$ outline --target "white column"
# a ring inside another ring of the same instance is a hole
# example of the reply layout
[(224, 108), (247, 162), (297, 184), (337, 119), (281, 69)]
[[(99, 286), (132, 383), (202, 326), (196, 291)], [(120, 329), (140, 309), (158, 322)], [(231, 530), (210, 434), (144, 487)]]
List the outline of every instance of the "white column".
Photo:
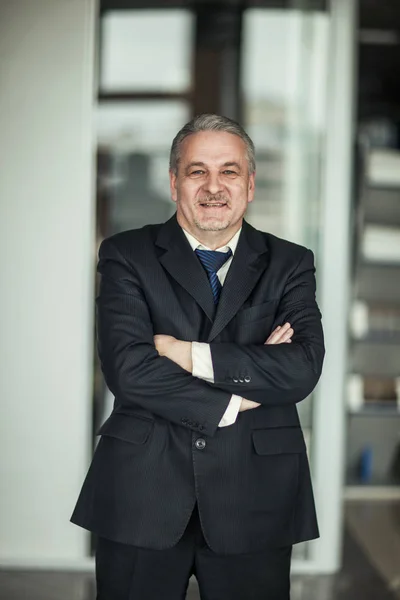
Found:
[(352, 203), (351, 189), (353, 157), (354, 105), (356, 42), (356, 0), (331, 0), (331, 40), (329, 53), (330, 61), (328, 68), (328, 101), (326, 167), (323, 190), (323, 207), (322, 240), (318, 263), (319, 296), (323, 319), (327, 352), (322, 377), (316, 393), (313, 435), (314, 473), (315, 489), (321, 534), (321, 538), (311, 544), (310, 555), (315, 571), (328, 573), (338, 570), (341, 563), (342, 521), (342, 499), (344, 460), (345, 407), (344, 400), (344, 384), (347, 367), (347, 337), (350, 252), (350, 219)]
[(307, 116), (304, 110), (304, 100), (309, 94), (307, 74), (309, 60), (303, 40), (306, 17), (305, 13), (298, 9), (288, 11), (287, 19), (289, 31), (287, 51), (286, 96), (287, 126), (287, 134), (285, 140), (285, 172), (283, 196), (285, 231), (285, 237), (295, 243), (306, 244), (304, 222), (307, 217), (304, 213), (307, 200), (304, 196), (305, 160), (305, 154), (308, 150), (305, 136), (308, 128)]
[(0, 563), (12, 565), (58, 565), (79, 563), (88, 553), (88, 533), (68, 522), (87, 468), (90, 456), (95, 248), (94, 233), (94, 148), (93, 123), (94, 38), (97, 14), (95, 0), (13, 0), (0, 3), (0, 275), (0, 395), (1, 407), (0, 430)]

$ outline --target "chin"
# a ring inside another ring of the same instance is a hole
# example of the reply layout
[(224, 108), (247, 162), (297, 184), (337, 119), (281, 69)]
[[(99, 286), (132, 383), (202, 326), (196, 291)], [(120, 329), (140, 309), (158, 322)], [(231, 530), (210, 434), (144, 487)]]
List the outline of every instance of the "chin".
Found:
[(207, 221), (200, 221), (196, 220), (195, 225), (200, 229), (204, 231), (221, 231), (227, 229), (230, 225), (230, 221), (224, 221), (208, 219)]

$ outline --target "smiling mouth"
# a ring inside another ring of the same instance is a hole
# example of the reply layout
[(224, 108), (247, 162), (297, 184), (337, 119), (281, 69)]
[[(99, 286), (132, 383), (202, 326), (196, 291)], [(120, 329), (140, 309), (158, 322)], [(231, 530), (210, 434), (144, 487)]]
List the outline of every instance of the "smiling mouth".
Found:
[(225, 203), (200, 203), (200, 206), (208, 208), (221, 208), (227, 206), (227, 204)]

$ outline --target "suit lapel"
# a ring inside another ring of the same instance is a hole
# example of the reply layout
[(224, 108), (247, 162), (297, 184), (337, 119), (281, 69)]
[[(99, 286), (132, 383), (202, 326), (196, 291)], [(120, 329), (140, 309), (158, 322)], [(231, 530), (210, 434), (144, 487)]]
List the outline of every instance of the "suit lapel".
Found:
[(236, 250), (222, 289), (214, 322), (207, 341), (210, 342), (219, 334), (234, 316), (251, 293), (256, 284), (267, 265), (268, 259), (268, 250), (264, 235), (252, 227), (244, 220), (243, 225)]
[(170, 274), (194, 299), (201, 307), (209, 319), (213, 321), (215, 313), (215, 307), (211, 289), (206, 272), (201, 265), (176, 219), (176, 214), (161, 226), (156, 242), (156, 245), (166, 250), (160, 257), (160, 261), (163, 266)]
[(264, 234), (260, 232), (244, 221), (236, 250), (222, 289), (220, 299), (216, 311), (211, 289), (207, 275), (196, 256), (177, 221), (176, 214), (162, 225), (156, 240), (156, 245), (165, 250), (159, 259), (162, 265), (169, 273), (194, 299), (200, 306), (213, 324), (207, 341), (211, 342), (224, 328), (234, 316), (251, 293), (268, 263), (268, 249)]

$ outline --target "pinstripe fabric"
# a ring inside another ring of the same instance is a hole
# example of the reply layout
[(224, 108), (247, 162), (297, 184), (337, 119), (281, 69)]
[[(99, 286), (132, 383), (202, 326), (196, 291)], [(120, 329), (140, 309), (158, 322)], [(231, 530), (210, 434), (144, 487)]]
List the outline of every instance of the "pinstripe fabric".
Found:
[(207, 273), (212, 291), (215, 304), (218, 304), (219, 298), (221, 292), (222, 286), (217, 275), (217, 273), (222, 266), (232, 255), (232, 252), (229, 248), (228, 252), (222, 252), (207, 250), (196, 249), (195, 252)]
[[(120, 233), (104, 240), (99, 251), (100, 290), (96, 302), (98, 350), (105, 379), (115, 398), (114, 412), (98, 432), (101, 437), (70, 521), (109, 539), (145, 548), (166, 549), (176, 544), (184, 531), (196, 499), (206, 541), (213, 551), (223, 554), (255, 552), (271, 547), (288, 545), (319, 536), (309, 469), (296, 403), (311, 393), (321, 374), (324, 352), (321, 316), (316, 303), (313, 255), (309, 250), (255, 229), (245, 222), (219, 300), (215, 306), (207, 275), (174, 217), (166, 223)], [(199, 380), (164, 357), (159, 356), (153, 344), (153, 334), (168, 334), (177, 338), (210, 343), (216, 381), (212, 384)], [(233, 393), (262, 403), (257, 409), (241, 413), (232, 426), (217, 428)], [(293, 343), (267, 347), (263, 344), (273, 328), (287, 319), (294, 325)]]

